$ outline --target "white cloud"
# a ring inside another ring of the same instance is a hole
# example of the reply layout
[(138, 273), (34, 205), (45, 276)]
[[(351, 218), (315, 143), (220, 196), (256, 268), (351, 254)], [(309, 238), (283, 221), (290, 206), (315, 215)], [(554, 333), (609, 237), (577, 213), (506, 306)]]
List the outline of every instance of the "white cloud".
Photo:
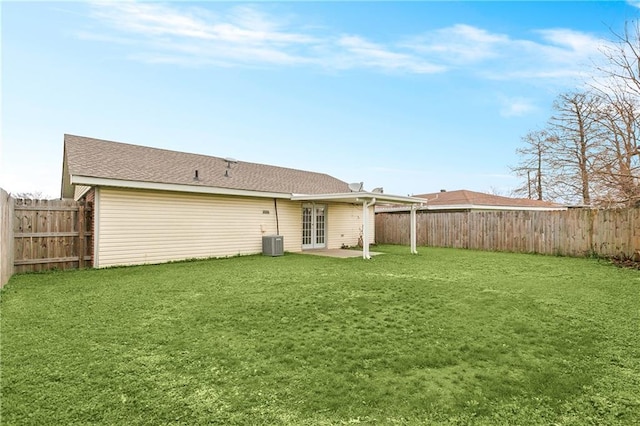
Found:
[(279, 29), (277, 24), (255, 10), (245, 7), (238, 7), (234, 9), (226, 16), (220, 17), (200, 8), (186, 9), (178, 9), (153, 3), (114, 2), (112, 3), (98, 3), (94, 9), (94, 16), (109, 22), (113, 26), (122, 30), (152, 37), (157, 36), (173, 36), (191, 39), (210, 40), (233, 43), (263, 44), (268, 43), (308, 43), (314, 39), (306, 35), (283, 31)]
[(78, 34), (80, 38), (116, 42), (126, 44), (137, 43), (139, 51), (128, 56), (134, 59), (154, 63), (169, 63), (185, 65), (248, 66), (313, 64), (327, 68), (338, 69), (367, 68), (389, 71), (416, 73), (430, 73), (441, 72), (446, 68), (428, 62), (411, 52), (403, 52), (397, 47), (374, 43), (360, 36), (342, 36), (331, 34), (316, 35), (293, 29), (290, 23), (266, 14), (254, 7), (244, 6), (235, 6), (223, 13), (215, 14), (205, 9), (173, 5), (169, 6), (155, 3), (117, 2), (111, 3), (94, 3), (91, 16), (115, 30), (117, 34), (99, 34), (84, 32)]
[(511, 80), (515, 79), (574, 80), (583, 76), (583, 72), (591, 66), (592, 58), (598, 55), (601, 48), (605, 45), (604, 41), (588, 34), (568, 29), (545, 29), (533, 31), (531, 39), (513, 38), (507, 34), (493, 33), (488, 30), (467, 25), (458, 24), (414, 37), (406, 41), (403, 45), (408, 48), (423, 55), (423, 59), (481, 77), (498, 80)]
[(405, 43), (407, 47), (426, 55), (432, 55), (445, 62), (461, 64), (479, 61), (500, 56), (499, 47), (509, 41), (508, 37), (504, 35), (492, 34), (485, 30), (463, 24), (459, 24), (451, 27), (436, 30), (414, 38)]
[(531, 100), (523, 98), (502, 98), (500, 101), (502, 105), (500, 111), (500, 115), (504, 117), (519, 117), (524, 116), (536, 110), (535, 106)]
[(558, 64), (574, 64), (578, 62), (583, 65), (599, 54), (606, 44), (604, 40), (595, 37), (591, 35), (567, 29), (548, 29), (544, 30), (538, 30), (537, 33), (550, 44), (544, 46), (542, 51), (550, 62)]
[(563, 45), (568, 47), (573, 51), (580, 53), (592, 53), (597, 50), (601, 40), (590, 35), (567, 29), (545, 29), (547, 30), (537, 30), (545, 39), (557, 45)]
[(590, 66), (591, 59), (605, 43), (594, 36), (568, 29), (542, 29), (532, 32), (530, 39), (518, 38), (465, 24), (458, 24), (398, 40), (374, 41), (361, 34), (335, 34), (328, 28), (311, 27), (299, 22), (299, 17), (267, 14), (257, 6), (229, 6), (224, 10), (214, 13), (207, 9), (179, 4), (140, 3), (129, 1), (121, 2), (94, 3), (92, 7), (92, 17), (108, 26), (102, 32), (80, 33), (80, 38), (118, 42), (137, 50), (127, 56), (133, 59), (156, 63), (168, 63), (196, 66), (316, 66), (334, 70), (365, 68), (385, 72), (426, 74), (456, 71), (482, 78), (502, 80), (511, 79), (538, 79), (562, 81), (575, 80)]
[(416, 56), (404, 53), (395, 52), (381, 45), (370, 42), (360, 36), (346, 35), (338, 38), (337, 45), (345, 50), (350, 64), (355, 67), (359, 64), (363, 66), (380, 69), (393, 70), (403, 70), (416, 73), (435, 73), (444, 71), (446, 67), (437, 65), (431, 64)]
[(170, 63), (188, 65), (212, 64), (226, 66), (253, 64), (290, 64), (305, 63), (309, 60), (296, 52), (300, 45), (311, 45), (317, 41), (312, 36), (283, 29), (278, 23), (256, 10), (246, 7), (234, 7), (222, 17), (200, 8), (183, 8), (152, 3), (119, 2), (95, 3), (91, 12), (94, 18), (105, 23), (120, 35), (115, 36), (80, 33), (81, 38), (123, 39), (122, 43), (137, 44), (139, 51), (129, 57), (154, 63)]

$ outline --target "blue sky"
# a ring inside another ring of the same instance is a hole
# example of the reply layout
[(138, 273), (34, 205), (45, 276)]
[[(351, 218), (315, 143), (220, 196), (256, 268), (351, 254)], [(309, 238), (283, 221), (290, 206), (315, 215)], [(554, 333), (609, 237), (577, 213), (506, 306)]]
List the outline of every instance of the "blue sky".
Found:
[(551, 114), (552, 100), (563, 91), (579, 88), (600, 58), (599, 48), (612, 39), (611, 31), (622, 32), (625, 21), (640, 19), (640, 2), (282, 2), (278, 3), (202, 2), (5, 2), (0, 3), (2, 18), (2, 143), (0, 153), (0, 187), (11, 192), (41, 192), (50, 197), (59, 197), (64, 133), (322, 172), (349, 182), (364, 181), (366, 189), (382, 186), (386, 192), (401, 195), (460, 189), (507, 193), (519, 183), (507, 167), (517, 162), (515, 151), (526, 132), (542, 127)]

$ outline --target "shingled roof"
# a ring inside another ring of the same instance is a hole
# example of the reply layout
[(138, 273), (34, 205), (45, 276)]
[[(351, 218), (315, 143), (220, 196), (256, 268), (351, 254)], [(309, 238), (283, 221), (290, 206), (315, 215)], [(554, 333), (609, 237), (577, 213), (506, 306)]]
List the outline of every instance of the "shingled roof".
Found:
[(345, 193), (349, 191), (347, 183), (326, 174), (242, 161), (231, 163), (222, 158), (148, 147), (66, 134), (64, 138), (63, 196), (70, 196), (71, 187), (69, 177), (78, 176), (123, 181), (131, 181), (165, 184), (191, 185), (239, 190), (293, 194)]
[(427, 205), (431, 207), (440, 206), (475, 206), (479, 207), (483, 206), (494, 207), (519, 207), (524, 208), (528, 207), (547, 208), (558, 208), (563, 206), (552, 202), (538, 200), (519, 198), (513, 198), (478, 192), (466, 190), (456, 190), (452, 191), (443, 191), (435, 193), (430, 193), (418, 195), (414, 195), (414, 197), (421, 198), (428, 200)]
[[(527, 199), (506, 197), (490, 194), (465, 190), (456, 190), (454, 191), (444, 191), (417, 195), (413, 195), (412, 198), (421, 199), (425, 200), (424, 204), (418, 207), (418, 210), (449, 211), (486, 210), (567, 210), (566, 206), (551, 202)], [(408, 211), (408, 207), (400, 205), (381, 205), (376, 207), (376, 212), (397, 212)]]

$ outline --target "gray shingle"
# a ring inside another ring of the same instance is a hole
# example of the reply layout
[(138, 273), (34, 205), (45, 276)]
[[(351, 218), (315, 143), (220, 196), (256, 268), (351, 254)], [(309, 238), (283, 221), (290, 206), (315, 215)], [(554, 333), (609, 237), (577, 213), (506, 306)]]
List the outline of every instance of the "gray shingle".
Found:
[[(169, 184), (181, 184), (265, 192), (312, 194), (349, 192), (347, 183), (326, 174), (254, 163), (239, 161), (228, 168), (228, 163), (222, 158), (160, 149), (66, 134), (64, 138), (66, 160), (70, 174), (90, 177)], [(194, 180), (195, 170), (198, 170), (198, 180)], [(229, 176), (224, 176), (227, 171)]]

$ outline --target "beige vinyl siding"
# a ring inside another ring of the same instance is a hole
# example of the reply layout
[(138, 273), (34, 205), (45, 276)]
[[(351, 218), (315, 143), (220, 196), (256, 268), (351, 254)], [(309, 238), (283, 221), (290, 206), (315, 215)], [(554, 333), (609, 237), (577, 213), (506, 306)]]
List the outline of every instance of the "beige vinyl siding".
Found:
[[(262, 252), (262, 236), (276, 234), (276, 219), (273, 199), (224, 196), (156, 191), (146, 191), (108, 188), (100, 188), (96, 224), (98, 228), (96, 267), (120, 265), (155, 263), (192, 258), (220, 257)], [(295, 215), (295, 222), (291, 223), (292, 212), (300, 209), (300, 204), (278, 199), (278, 212), (281, 234), (285, 236), (285, 249), (294, 251), (301, 232), (299, 214)]]
[(369, 208), (368, 216), (369, 220), (369, 243), (374, 245), (375, 241), (375, 206), (373, 206)]
[[(95, 215), (95, 267), (156, 263), (194, 258), (221, 257), (260, 253), (262, 249), (262, 236), (279, 234), (284, 237), (284, 250), (291, 252), (302, 251), (302, 202), (277, 199), (278, 223), (277, 227), (274, 200), (270, 198), (262, 198), (183, 193), (165, 191), (101, 188), (96, 192)], [(343, 245), (356, 246), (362, 233), (362, 206), (342, 203), (329, 203), (327, 210), (327, 248), (338, 248)], [(373, 209), (370, 210), (370, 234), (372, 243), (375, 223)]]
[(327, 249), (339, 248), (344, 245), (349, 246), (356, 246), (361, 232), (360, 230), (361, 226), (362, 207), (349, 204), (332, 203), (328, 205), (327, 214)]
[[(333, 249), (342, 247), (344, 245), (352, 247), (357, 245), (362, 234), (362, 216), (363, 210), (362, 205), (356, 205), (344, 203), (333, 203), (328, 205), (327, 220), (327, 244), (327, 248)], [(370, 242), (374, 242), (375, 223), (373, 206), (369, 210), (369, 228)]]
[(88, 186), (80, 185), (76, 185), (74, 189), (74, 200), (78, 200), (92, 187)]
[[(288, 200), (277, 199), (279, 230), (279, 234), (284, 237), (284, 250), (290, 252), (300, 252), (302, 249), (302, 203)], [(275, 228), (272, 234), (276, 233)]]

